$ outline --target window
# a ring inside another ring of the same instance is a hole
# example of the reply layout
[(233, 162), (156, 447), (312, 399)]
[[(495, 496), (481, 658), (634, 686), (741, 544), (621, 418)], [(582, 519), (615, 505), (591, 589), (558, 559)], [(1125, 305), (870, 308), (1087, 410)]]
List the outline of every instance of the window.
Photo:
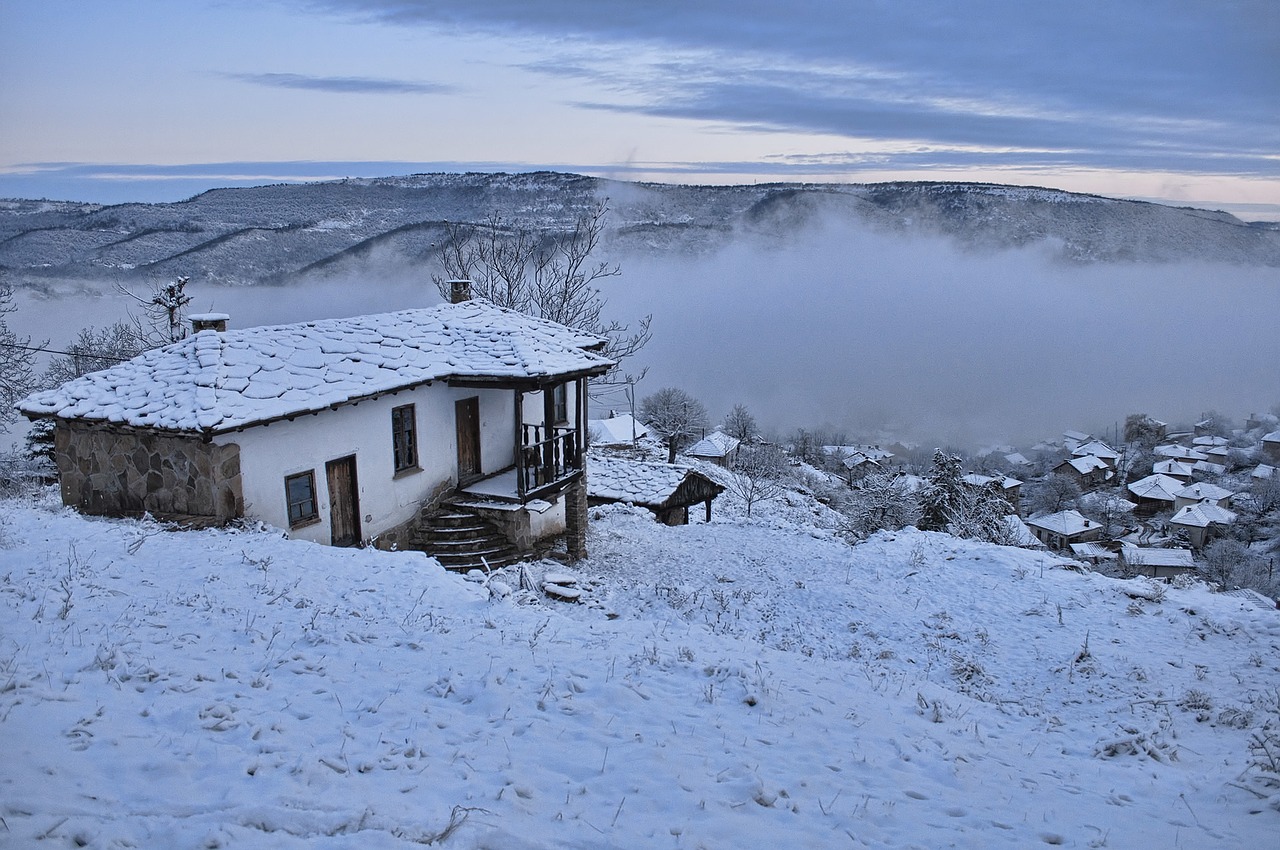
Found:
[(287, 476), (285, 482), (289, 524), (291, 528), (312, 523), (319, 520), (317, 505), (314, 470), (309, 470), (303, 473)]
[(393, 408), (392, 413), (392, 427), (394, 466), (396, 473), (416, 468), (418, 464), (416, 444), (416, 429), (415, 406), (411, 404)]
[(553, 403), (554, 411), (553, 415), (556, 423), (563, 423), (568, 421), (567, 408), (567, 385), (563, 383), (556, 385), (553, 389)]

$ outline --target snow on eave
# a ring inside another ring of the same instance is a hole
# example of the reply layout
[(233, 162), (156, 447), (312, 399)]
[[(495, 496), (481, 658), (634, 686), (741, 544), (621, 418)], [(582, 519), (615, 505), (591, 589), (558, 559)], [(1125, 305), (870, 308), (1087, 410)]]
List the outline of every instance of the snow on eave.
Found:
[(605, 373), (614, 362), (587, 349), (599, 345), (600, 338), (477, 300), (398, 312), (220, 332), (202, 331), (182, 341), (147, 352), (134, 359), (25, 398), (18, 407), (29, 418), (50, 417), (182, 433), (219, 434), (319, 412), (440, 381), (481, 385), (535, 386)]

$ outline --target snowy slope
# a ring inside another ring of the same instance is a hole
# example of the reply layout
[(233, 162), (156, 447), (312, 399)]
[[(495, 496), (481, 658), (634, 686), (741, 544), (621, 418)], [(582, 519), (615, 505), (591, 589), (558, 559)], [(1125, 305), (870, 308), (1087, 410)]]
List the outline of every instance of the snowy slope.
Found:
[(335, 549), (284, 540), (273, 530), (167, 532), (148, 522), (88, 519), (49, 504), (4, 503), (0, 563), (0, 846), (401, 848), (429, 843), (464, 848), (655, 847), (1271, 847), (1280, 821), (1278, 776), (1250, 767), (1250, 737), (1280, 732), (1280, 613), (1196, 588), (1167, 591), (1068, 570), (1054, 557), (910, 531), (851, 547), (803, 515), (811, 509), (795, 498), (752, 524), (733, 518), (679, 528), (660, 526), (638, 508), (593, 510), (589, 560), (577, 566), (587, 605), (552, 604), (493, 579), (488, 586), (446, 573), (423, 555)]

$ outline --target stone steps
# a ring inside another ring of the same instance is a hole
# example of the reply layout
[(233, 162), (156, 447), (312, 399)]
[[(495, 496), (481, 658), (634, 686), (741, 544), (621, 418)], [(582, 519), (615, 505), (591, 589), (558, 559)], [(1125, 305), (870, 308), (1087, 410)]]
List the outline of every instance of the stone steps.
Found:
[(521, 554), (497, 527), (476, 515), (456, 510), (447, 510), (422, 518), (410, 536), (410, 546), (434, 557), (448, 570), (464, 572), (473, 569), (495, 569), (511, 565), (521, 560)]

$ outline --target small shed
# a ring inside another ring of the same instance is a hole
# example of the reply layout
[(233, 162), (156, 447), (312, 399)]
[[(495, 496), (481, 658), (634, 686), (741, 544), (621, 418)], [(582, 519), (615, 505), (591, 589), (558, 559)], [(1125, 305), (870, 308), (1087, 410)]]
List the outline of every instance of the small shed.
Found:
[(653, 512), (659, 521), (667, 525), (683, 525), (689, 522), (689, 506), (705, 503), (705, 519), (710, 522), (712, 501), (725, 489), (703, 474), (687, 467), (636, 461), (592, 453), (589, 463), (588, 505), (627, 503), (644, 507)]
[(1120, 565), (1128, 571), (1140, 575), (1144, 575), (1154, 578), (1171, 579), (1179, 575), (1195, 571), (1195, 566), (1191, 550), (1185, 549), (1175, 549), (1144, 547), (1125, 545), (1120, 550)]
[(702, 460), (714, 463), (723, 467), (729, 467), (735, 458), (741, 441), (736, 438), (718, 430), (709, 434), (686, 450), (686, 455)]

